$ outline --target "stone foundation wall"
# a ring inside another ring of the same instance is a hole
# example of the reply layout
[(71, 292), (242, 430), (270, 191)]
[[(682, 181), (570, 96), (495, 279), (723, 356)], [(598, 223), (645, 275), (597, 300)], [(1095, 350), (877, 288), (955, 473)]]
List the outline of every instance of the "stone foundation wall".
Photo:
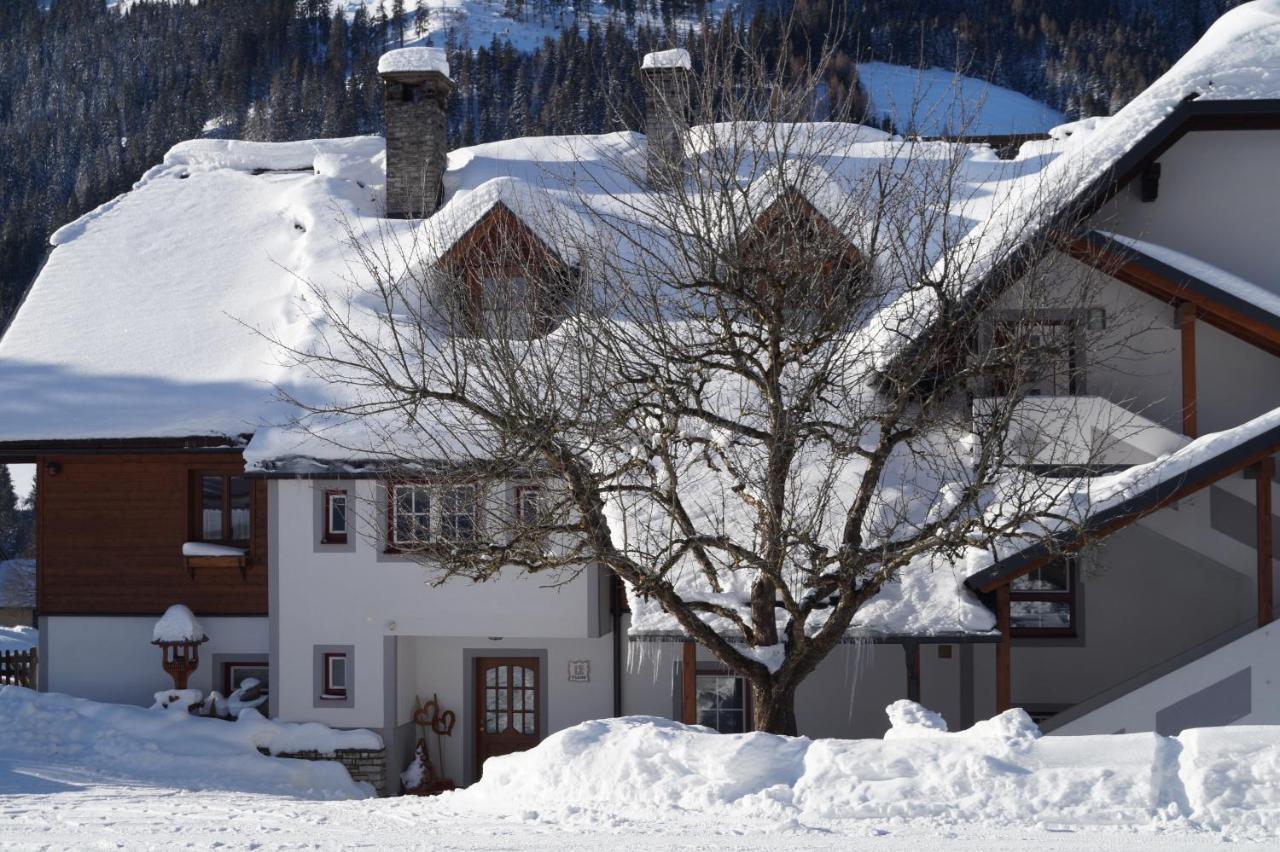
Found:
[(374, 750), (361, 750), (353, 749), (339, 750), (333, 753), (325, 753), (314, 751), (279, 753), (277, 757), (316, 761), (321, 760), (335, 760), (343, 764), (354, 781), (370, 783), (381, 797), (387, 795), (387, 757), (386, 748)]

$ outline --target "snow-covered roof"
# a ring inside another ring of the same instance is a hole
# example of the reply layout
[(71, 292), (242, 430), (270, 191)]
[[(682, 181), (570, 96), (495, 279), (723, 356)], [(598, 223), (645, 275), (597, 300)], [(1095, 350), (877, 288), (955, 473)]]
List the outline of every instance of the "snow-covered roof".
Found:
[(388, 51), (380, 56), (377, 69), (379, 74), (439, 72), (448, 78), (450, 70), (445, 49), (435, 47), (407, 47)]
[(1112, 232), (1096, 231), (1098, 237), (1116, 244), (1125, 251), (1147, 263), (1155, 265), (1176, 284), (1184, 286), (1194, 284), (1212, 293), (1216, 299), (1228, 303), (1231, 307), (1241, 306), (1263, 314), (1268, 322), (1275, 324), (1280, 323), (1280, 295), (1266, 288), (1200, 259), (1159, 244)]
[[(1253, 0), (1225, 13), (1177, 63), (1112, 117), (1088, 119), (1051, 130), (1052, 141), (1023, 145), (1023, 157), (1037, 150), (1053, 156), (1034, 183), (1022, 184), (1024, 191), (1011, 193), (983, 228), (975, 229), (937, 262), (937, 268), (965, 268), (968, 285), (976, 291), (1004, 264), (1017, 261), (1018, 249), (1040, 229), (1050, 226), (1061, 212), (1109, 191), (1122, 176), (1119, 167), (1129, 156), (1142, 153), (1153, 136), (1169, 122), (1179, 122), (1179, 110), (1186, 112), (1209, 105), (1280, 99), (1280, 0)], [(931, 298), (927, 292), (914, 292), (885, 309), (877, 324), (890, 329), (901, 339), (927, 341), (925, 331), (935, 315)]]
[(680, 48), (651, 52), (645, 55), (642, 60), (642, 69), (651, 69), (674, 68), (688, 70), (692, 68), (692, 63), (690, 55), (687, 50)]
[[(6, 399), (0, 442), (127, 438), (252, 437), (245, 449), (248, 464), (260, 467), (279, 459), (350, 460), (350, 449), (284, 426), (289, 410), (275, 407), (274, 388), (306, 381), (283, 364), (273, 338), (301, 350), (324, 333), (323, 318), (308, 302), (308, 283), (323, 283), (336, 299), (349, 296), (354, 264), (348, 236), (374, 232), (387, 244), (419, 240), (437, 257), (499, 204), (511, 211), (567, 263), (574, 264), (594, 219), (626, 220), (652, 203), (644, 175), (644, 138), (635, 132), (599, 135), (518, 139), (472, 146), (449, 153), (444, 206), (426, 222), (382, 219), (385, 154), (383, 140), (372, 137), (268, 144), (204, 139), (176, 146), (129, 191), (56, 232), (53, 251), (0, 344), (0, 398)], [(1116, 116), (1060, 128), (1051, 140), (1024, 145), (1015, 160), (1001, 160), (987, 147), (901, 140), (874, 129), (845, 124), (762, 125), (746, 137), (763, 152), (783, 150), (789, 138), (809, 156), (820, 143), (822, 179), (797, 187), (822, 211), (833, 186), (849, 185), (892, 162), (960, 159), (958, 189), (948, 223), (971, 235), (953, 250), (970, 256), (974, 284), (1007, 257), (1011, 233), (1025, 233), (1054, 212), (1043, 208), (1045, 184), (1084, 188), (1093, 185), (1192, 94), (1203, 100), (1280, 98), (1280, 0), (1257, 0), (1226, 15), (1184, 59)], [(981, 565), (941, 566), (915, 562), (859, 613), (853, 629), (862, 635), (985, 633), (995, 625), (963, 583)], [(917, 291), (887, 308), (877, 322), (894, 325), (898, 337), (927, 324), (931, 311)], [(728, 136), (742, 144), (742, 126), (693, 127), (685, 142), (688, 156), (707, 156)], [(781, 191), (745, 158), (744, 195), (759, 199)], [(661, 614), (633, 601), (634, 629), (659, 634), (671, 628)], [(422, 70), (434, 59), (396, 50), (382, 59), (392, 70)], [(901, 231), (929, 245), (936, 235), (902, 221)]]

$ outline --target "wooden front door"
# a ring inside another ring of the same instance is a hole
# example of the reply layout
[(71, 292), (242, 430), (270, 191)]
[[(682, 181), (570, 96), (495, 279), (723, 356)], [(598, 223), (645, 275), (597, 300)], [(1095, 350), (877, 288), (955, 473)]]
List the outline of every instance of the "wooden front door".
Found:
[(478, 776), (487, 758), (532, 748), (540, 740), (542, 723), (540, 715), (539, 659), (529, 657), (483, 657), (475, 659), (476, 709), (476, 763)]

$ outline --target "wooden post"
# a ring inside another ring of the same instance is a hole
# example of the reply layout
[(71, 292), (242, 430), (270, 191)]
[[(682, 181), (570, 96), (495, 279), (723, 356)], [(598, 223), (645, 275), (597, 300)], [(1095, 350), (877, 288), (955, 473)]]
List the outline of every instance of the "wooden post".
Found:
[(906, 660), (907, 688), (907, 699), (919, 704), (921, 700), (920, 673), (920, 646), (918, 642), (908, 641), (903, 643)]
[(1005, 583), (997, 588), (997, 626), (1001, 636), (996, 651), (996, 712), (1001, 713), (1012, 707), (1011, 696), (1011, 659), (1010, 636), (1010, 583)]
[(1181, 331), (1182, 424), (1183, 432), (1189, 437), (1196, 437), (1198, 428), (1197, 418), (1196, 345), (1196, 307), (1189, 303), (1183, 303), (1177, 308), (1176, 322)]
[(696, 695), (696, 644), (691, 641), (686, 641), (683, 645), (682, 672), (682, 721), (687, 724), (697, 724)]
[(1273, 620), (1274, 595), (1273, 582), (1273, 552), (1274, 546), (1272, 530), (1272, 484), (1275, 467), (1274, 457), (1268, 456), (1259, 462), (1256, 472), (1257, 578), (1258, 626), (1265, 626)]

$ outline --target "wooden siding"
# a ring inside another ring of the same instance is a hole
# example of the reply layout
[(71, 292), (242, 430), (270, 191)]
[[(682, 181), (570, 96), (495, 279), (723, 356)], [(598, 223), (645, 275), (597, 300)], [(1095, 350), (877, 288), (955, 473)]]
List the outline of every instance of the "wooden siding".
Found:
[[(252, 536), (245, 576), (238, 569), (198, 568), (189, 575), (181, 551), (190, 534), (189, 491), (193, 471), (238, 473), (244, 469), (240, 452), (207, 452), (128, 454), (72, 454), (38, 457), (37, 475), (38, 611), (43, 615), (72, 614), (160, 614), (173, 603), (184, 603), (200, 615), (265, 615), (267, 611), (267, 482), (255, 479), (252, 492)], [(58, 465), (57, 475), (49, 475), (50, 464)]]

